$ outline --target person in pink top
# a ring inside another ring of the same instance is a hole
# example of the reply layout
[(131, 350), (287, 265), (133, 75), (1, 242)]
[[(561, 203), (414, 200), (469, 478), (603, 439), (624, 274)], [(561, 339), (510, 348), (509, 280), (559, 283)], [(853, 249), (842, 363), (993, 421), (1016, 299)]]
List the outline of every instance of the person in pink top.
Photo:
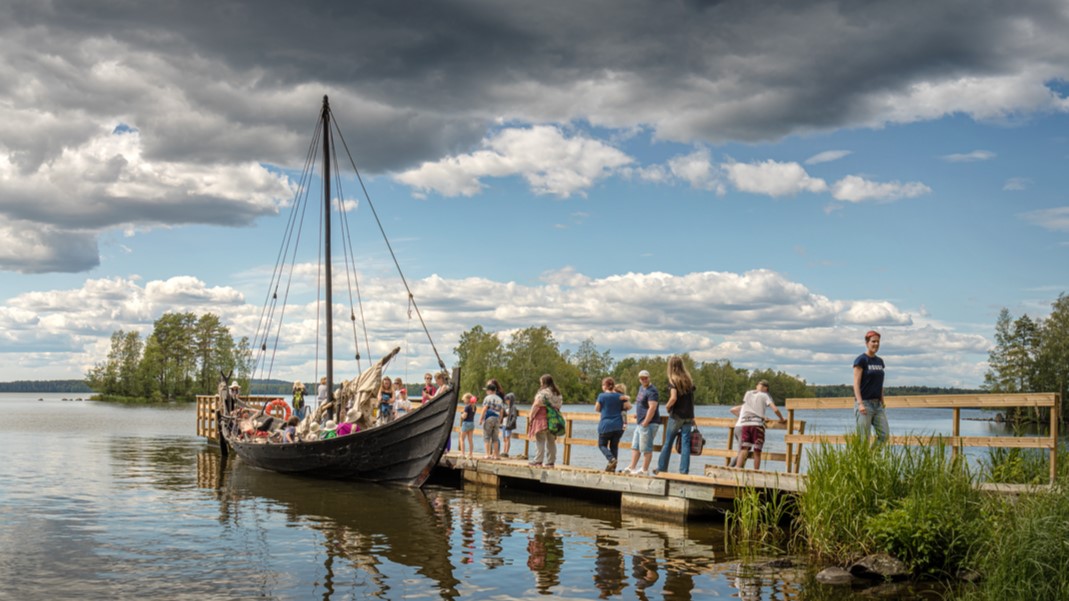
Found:
[(554, 467), (556, 455), (556, 438), (549, 430), (546, 406), (552, 406), (559, 410), (563, 402), (562, 396), (550, 374), (544, 374), (540, 380), (540, 388), (535, 396), (528, 422), (528, 437), (536, 441), (536, 455), (528, 464), (532, 466)]

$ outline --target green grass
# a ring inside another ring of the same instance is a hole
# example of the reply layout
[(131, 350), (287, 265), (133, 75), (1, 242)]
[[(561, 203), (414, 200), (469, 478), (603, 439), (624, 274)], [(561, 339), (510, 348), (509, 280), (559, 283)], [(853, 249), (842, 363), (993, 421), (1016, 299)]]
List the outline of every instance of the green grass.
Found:
[(1069, 480), (1063, 477), (1051, 491), (1023, 496), (1017, 499), (991, 498), (985, 509), (985, 524), (988, 529), (984, 547), (978, 558), (978, 568), (983, 577), (978, 587), (965, 595), (964, 599), (971, 601), (1031, 601), (1069, 599)]
[[(872, 552), (885, 552), (905, 562), (916, 576), (937, 576), (949, 584), (962, 569), (971, 569), (982, 575), (978, 585), (969, 585), (953, 597), (969, 601), (1069, 599), (1069, 458), (1064, 447), (1059, 450), (1059, 475), (1056, 485), (1047, 491), (1014, 497), (980, 492), (975, 485), (977, 479), (960, 456), (956, 460), (942, 442), (923, 447), (890, 447), (849, 436), (846, 445), (817, 445), (810, 453), (806, 490), (796, 497), (743, 490), (727, 517), (727, 532), (741, 555), (780, 547), (787, 538), (824, 561), (844, 565)], [(978, 473), (985, 480), (1045, 483), (1049, 475), (1049, 453), (994, 449)]]
[(734, 500), (733, 509), (727, 512), (725, 519), (725, 534), (728, 546), (734, 548), (739, 555), (747, 556), (771, 550), (781, 550), (787, 541), (790, 523), (797, 512), (794, 495), (775, 490), (760, 492), (752, 488), (746, 488)]
[(982, 499), (964, 462), (952, 459), (941, 441), (931, 446), (898, 448), (875, 444), (852, 435), (844, 446), (820, 445), (810, 455), (806, 490), (799, 498), (800, 536), (809, 550), (821, 558), (843, 564), (873, 552), (886, 552), (902, 560), (917, 574), (953, 573), (967, 564), (981, 535), (980, 519)]

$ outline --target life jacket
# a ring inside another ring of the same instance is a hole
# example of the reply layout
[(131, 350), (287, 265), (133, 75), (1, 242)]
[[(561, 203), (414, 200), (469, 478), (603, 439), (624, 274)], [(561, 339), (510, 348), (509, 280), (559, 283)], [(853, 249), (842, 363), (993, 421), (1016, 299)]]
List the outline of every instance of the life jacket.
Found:
[(293, 406), (294, 410), (298, 410), (302, 409), (305, 405), (304, 396), (304, 389), (297, 389), (293, 391)]

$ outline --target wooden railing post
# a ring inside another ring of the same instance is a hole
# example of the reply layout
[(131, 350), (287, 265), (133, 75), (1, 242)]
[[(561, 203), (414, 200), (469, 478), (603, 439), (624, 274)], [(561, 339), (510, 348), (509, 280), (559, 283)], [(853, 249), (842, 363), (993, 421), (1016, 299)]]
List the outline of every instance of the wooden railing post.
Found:
[[(793, 462), (793, 443), (787, 441), (786, 448), (786, 458), (787, 472), (791, 473)], [(794, 434), (794, 409), (788, 407), (788, 415), (787, 434), (788, 436)]]
[[(794, 457), (793, 473), (800, 473), (800, 463), (803, 445), (799, 443)], [(798, 426), (798, 434), (805, 434), (806, 423), (805, 421), (797, 422)], [(788, 466), (788, 471), (790, 471), (790, 466)]]
[(1057, 463), (1058, 437), (1061, 402), (1061, 395), (1059, 393), (1055, 395), (1055, 399), (1050, 411), (1050, 419), (1051, 425), (1050, 430), (1050, 434), (1052, 446), (1050, 452), (1050, 482), (1053, 486), (1057, 477)]
[(959, 407), (953, 407), (953, 419), (952, 434), (954, 442), (952, 446), (952, 461), (956, 460), (958, 456), (960, 443), (960, 422), (961, 416)]
[(572, 436), (573, 426), (573, 422), (571, 418), (566, 418), (566, 428), (564, 444), (563, 461), (563, 465), (570, 465), (571, 449), (571, 445), (570, 440)]

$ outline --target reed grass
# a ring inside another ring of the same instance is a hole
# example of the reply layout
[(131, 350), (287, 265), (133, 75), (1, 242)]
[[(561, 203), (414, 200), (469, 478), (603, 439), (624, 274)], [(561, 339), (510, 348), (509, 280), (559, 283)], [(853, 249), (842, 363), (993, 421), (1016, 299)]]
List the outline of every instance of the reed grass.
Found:
[(938, 441), (931, 446), (898, 448), (872, 443), (852, 435), (843, 446), (819, 445), (810, 455), (806, 490), (800, 495), (798, 503), (801, 528), (798, 532), (811, 552), (822, 558), (844, 564), (867, 554), (879, 551), (888, 553), (902, 560), (916, 573), (953, 573), (968, 563), (982, 535), (981, 518), (982, 498), (973, 485), (973, 479), (963, 460), (950, 459), (945, 443)]
[(734, 498), (733, 509), (725, 513), (725, 534), (728, 546), (732, 548), (740, 555), (747, 556), (763, 552), (782, 550), (788, 541), (790, 524), (797, 512), (794, 496), (782, 491), (774, 490), (762, 492), (750, 487), (743, 490)]
[(978, 568), (983, 577), (978, 587), (966, 593), (964, 599), (968, 601), (1029, 601), (1069, 599), (1069, 479), (1062, 476), (1050, 491), (1031, 494), (1015, 500), (991, 497), (987, 510), (986, 525), (989, 530), (985, 547), (978, 560)]

